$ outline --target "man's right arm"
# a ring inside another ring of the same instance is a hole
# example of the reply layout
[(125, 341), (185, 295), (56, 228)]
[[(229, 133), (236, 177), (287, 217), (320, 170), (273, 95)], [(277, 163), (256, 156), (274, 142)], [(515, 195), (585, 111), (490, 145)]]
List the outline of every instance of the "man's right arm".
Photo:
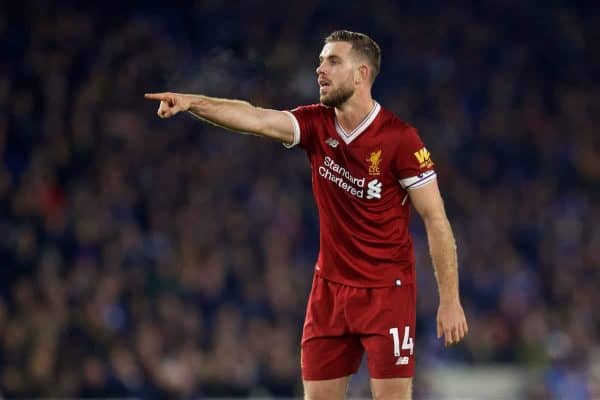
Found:
[(244, 101), (216, 98), (200, 95), (181, 94), (168, 92), (160, 93), (145, 94), (146, 99), (161, 101), (157, 112), (160, 118), (169, 118), (181, 112), (188, 112), (201, 119), (218, 126), (234, 131), (252, 134), (281, 141), (285, 144), (292, 144), (294, 140), (294, 126), (292, 116), (286, 112), (282, 111), (261, 108)]

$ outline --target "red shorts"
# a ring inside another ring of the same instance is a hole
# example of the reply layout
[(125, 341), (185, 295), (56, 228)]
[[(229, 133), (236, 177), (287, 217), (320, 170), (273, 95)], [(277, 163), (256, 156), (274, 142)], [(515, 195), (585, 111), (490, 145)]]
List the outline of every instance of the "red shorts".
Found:
[(360, 288), (347, 286), (326, 280), (315, 274), (308, 303), (302, 338), (301, 368), (303, 380), (316, 380), (333, 379), (353, 374), (358, 370), (365, 349), (371, 378), (381, 379), (386, 378), (409, 377), (414, 376), (414, 345), (416, 302), (416, 290), (413, 284), (381, 288)]

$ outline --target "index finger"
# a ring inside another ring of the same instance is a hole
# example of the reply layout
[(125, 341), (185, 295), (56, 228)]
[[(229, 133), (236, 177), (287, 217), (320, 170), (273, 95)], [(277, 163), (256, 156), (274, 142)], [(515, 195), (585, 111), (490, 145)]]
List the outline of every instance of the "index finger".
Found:
[(453, 334), (452, 333), (452, 329), (446, 329), (444, 332), (444, 339), (445, 345), (446, 347), (450, 346), (454, 344)]
[(152, 100), (159, 100), (164, 101), (168, 100), (168, 94), (166, 93), (145, 93), (144, 96), (144, 98)]

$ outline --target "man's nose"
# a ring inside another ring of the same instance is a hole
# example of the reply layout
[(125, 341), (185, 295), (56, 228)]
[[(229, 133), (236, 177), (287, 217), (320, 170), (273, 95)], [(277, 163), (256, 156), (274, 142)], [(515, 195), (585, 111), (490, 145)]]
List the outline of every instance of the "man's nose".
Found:
[(324, 72), (323, 64), (319, 64), (317, 68), (316, 69), (316, 74), (319, 75)]

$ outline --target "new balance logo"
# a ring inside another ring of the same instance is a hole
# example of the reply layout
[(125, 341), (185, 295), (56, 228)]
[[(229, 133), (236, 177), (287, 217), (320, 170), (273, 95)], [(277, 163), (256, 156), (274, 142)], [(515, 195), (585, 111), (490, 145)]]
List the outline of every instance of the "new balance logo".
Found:
[(409, 361), (409, 357), (408, 356), (404, 356), (402, 357), (398, 357), (397, 361), (396, 361), (395, 365), (408, 365)]
[(332, 138), (328, 138), (325, 142), (330, 146), (333, 148), (336, 148), (339, 144), (340, 143), (336, 140)]
[(383, 184), (376, 179), (373, 180), (369, 182), (368, 181), (367, 199), (381, 199), (382, 185)]

